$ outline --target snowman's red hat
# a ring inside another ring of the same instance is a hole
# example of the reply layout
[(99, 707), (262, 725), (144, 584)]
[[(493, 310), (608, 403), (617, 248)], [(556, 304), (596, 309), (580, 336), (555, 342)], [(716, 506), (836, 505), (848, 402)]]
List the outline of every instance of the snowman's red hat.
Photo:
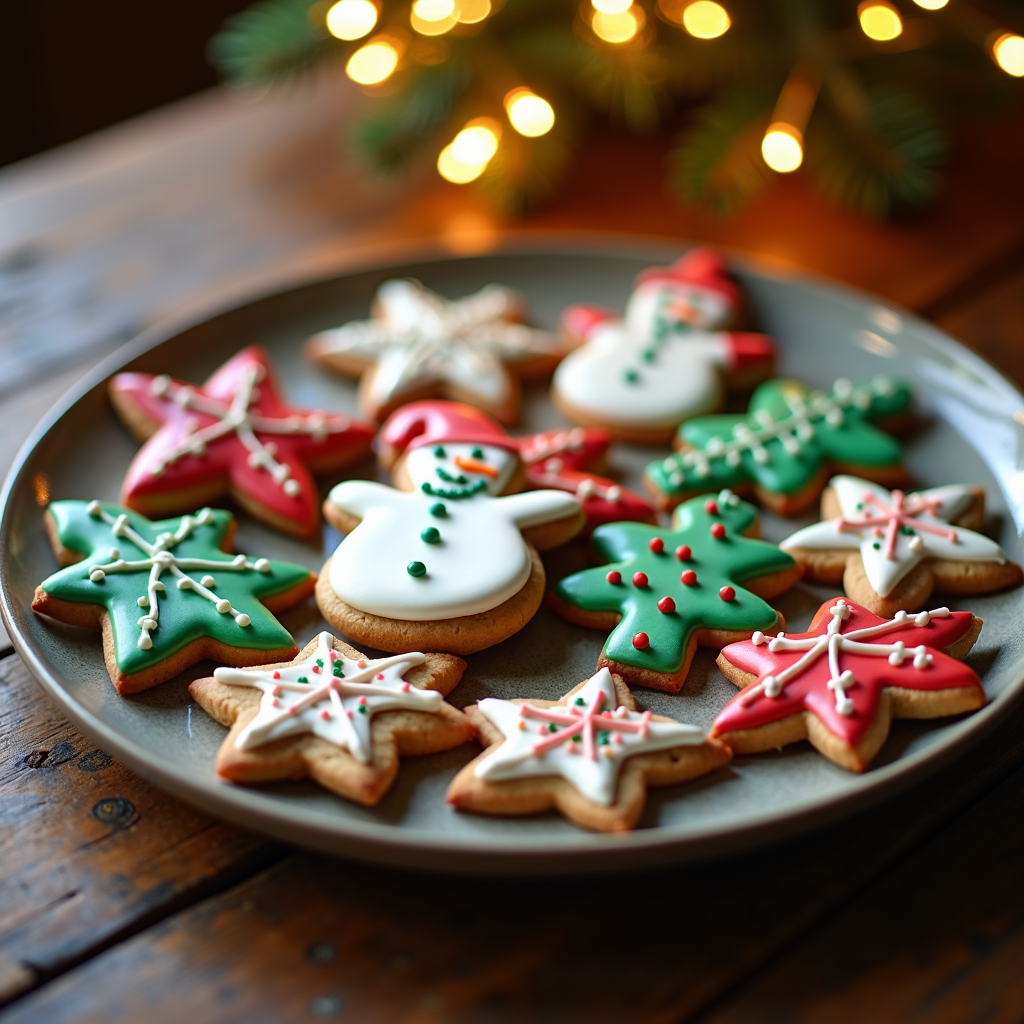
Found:
[(718, 293), (734, 304), (739, 304), (742, 298), (740, 289), (732, 278), (721, 254), (712, 248), (703, 247), (691, 250), (669, 267), (650, 268), (641, 272), (636, 281), (637, 286), (651, 282), (664, 282), (695, 285)]
[(442, 400), (423, 400), (406, 405), (390, 415), (383, 425), (379, 436), (382, 450), (393, 458), (404, 452), (426, 445), (452, 443), (484, 444), (501, 447), (514, 452), (518, 451), (517, 442), (508, 436), (499, 423), (485, 412), (465, 404)]

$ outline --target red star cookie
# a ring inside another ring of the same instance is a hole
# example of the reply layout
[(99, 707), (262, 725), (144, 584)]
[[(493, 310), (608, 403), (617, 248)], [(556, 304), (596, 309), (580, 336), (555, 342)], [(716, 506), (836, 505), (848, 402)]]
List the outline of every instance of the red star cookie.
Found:
[(718, 715), (710, 732), (739, 754), (762, 752), (807, 738), (824, 755), (843, 768), (862, 772), (885, 741), (892, 718), (933, 718), (975, 710), (985, 703), (985, 693), (975, 672), (957, 660), (972, 648), (983, 623), (969, 612), (950, 612), (946, 607), (910, 615), (902, 611), (887, 620), (841, 597), (823, 603), (806, 633), (769, 637), (757, 631), (750, 640), (724, 647), (717, 662), (729, 680), (745, 688)]
[(240, 351), (200, 386), (178, 382), (166, 375), (120, 373), (109, 382), (111, 401), (127, 426), (144, 444), (130, 466), (122, 489), (122, 504), (150, 517), (171, 515), (216, 502), (228, 494), (255, 517), (280, 530), (307, 539), (314, 536), (319, 524), (319, 497), (311, 472), (335, 472), (369, 455), (374, 429), (346, 415), (290, 406), (281, 399), (266, 352), (255, 346)]
[(526, 467), (527, 478), (532, 488), (552, 488), (572, 492), (584, 507), (588, 530), (609, 522), (634, 521), (655, 524), (658, 520), (651, 504), (640, 495), (619, 485), (614, 481), (591, 471), (604, 465), (608, 449), (612, 441), (611, 433), (602, 429), (577, 427), (570, 429), (555, 429), (518, 438), (520, 455)]

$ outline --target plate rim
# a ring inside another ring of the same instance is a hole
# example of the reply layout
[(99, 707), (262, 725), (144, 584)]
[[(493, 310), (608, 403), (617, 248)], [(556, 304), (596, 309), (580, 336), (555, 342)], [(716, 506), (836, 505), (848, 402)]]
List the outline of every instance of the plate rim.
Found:
[[(848, 816), (899, 793), (976, 745), (1024, 700), (1024, 660), (1014, 679), (983, 708), (955, 724), (950, 734), (935, 743), (872, 771), (855, 791), (820, 798), (769, 818), (710, 825), (683, 836), (664, 826), (610, 836), (579, 831), (556, 837), (520, 839), (509, 834), (463, 837), (411, 835), (391, 824), (350, 819), (341, 827), (318, 821), (319, 813), (282, 804), (269, 807), (257, 791), (224, 783), (209, 784), (177, 775), (160, 758), (77, 703), (42, 662), (15, 624), (7, 573), (0, 574), (0, 614), (16, 652), (44, 691), (82, 732), (144, 778), (200, 809), (249, 829), (336, 855), (422, 870), (482, 874), (558, 874), (618, 870), (655, 864), (690, 862), (766, 845)], [(292, 263), (190, 304), (155, 323), (113, 351), (69, 387), (38, 422), (17, 452), (0, 491), (0, 557), (6, 565), (9, 555), (11, 499), (35, 450), (75, 405), (125, 365), (185, 331), (258, 302), (348, 276), (385, 271), (402, 265), (475, 260), (480, 257), (538, 255), (632, 257), (658, 261), (704, 243), (651, 235), (601, 232), (520, 230), (505, 232), (483, 252), (456, 252), (439, 240), (389, 243), (358, 253)], [(925, 330), (929, 341), (956, 361), (970, 363), (989, 382), (996, 382), (1024, 408), (1022, 391), (986, 359), (901, 305), (853, 286), (801, 270), (777, 267), (745, 251), (716, 244), (734, 266), (755, 274), (824, 291), (855, 302), (882, 305)]]

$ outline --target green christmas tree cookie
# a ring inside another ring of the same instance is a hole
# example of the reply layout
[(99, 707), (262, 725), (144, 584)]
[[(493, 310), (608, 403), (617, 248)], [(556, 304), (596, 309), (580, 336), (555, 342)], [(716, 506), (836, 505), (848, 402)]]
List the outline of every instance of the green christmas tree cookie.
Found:
[(796, 515), (816, 502), (828, 478), (837, 470), (890, 486), (905, 478), (900, 444), (874, 424), (894, 425), (910, 413), (911, 394), (907, 384), (879, 376), (868, 382), (855, 385), (845, 379), (837, 380), (829, 393), (812, 389), (797, 381), (777, 378), (756, 388), (746, 415), (711, 415), (694, 418), (680, 426), (676, 439), (682, 451), (647, 465), (646, 481), (662, 508), (668, 508), (689, 497), (714, 488), (752, 489), (762, 503), (783, 515)]
[(671, 531), (645, 524), (622, 522), (599, 527), (593, 534), (594, 549), (607, 564), (571, 575), (559, 582), (551, 603), (569, 621), (611, 631), (599, 661), (628, 682), (670, 692), (681, 690), (698, 644), (717, 648), (750, 637), (754, 631), (780, 628), (785, 622), (765, 600), (789, 588), (801, 577), (801, 569), (791, 557), (775, 545), (751, 538), (758, 528), (758, 509), (724, 489), (717, 497), (693, 498), (676, 508)]
[(245, 666), (289, 659), (297, 652), (292, 636), (272, 614), (295, 604), (312, 592), (316, 576), (301, 565), (225, 553), (236, 527), (228, 511), (204, 509), (197, 513), (157, 522), (112, 504), (71, 500), (50, 503), (46, 518), (49, 537), (63, 568), (36, 588), (33, 610), (66, 623), (103, 628), (105, 662), (115, 687), (121, 695), (150, 688), (206, 657), (226, 665)]

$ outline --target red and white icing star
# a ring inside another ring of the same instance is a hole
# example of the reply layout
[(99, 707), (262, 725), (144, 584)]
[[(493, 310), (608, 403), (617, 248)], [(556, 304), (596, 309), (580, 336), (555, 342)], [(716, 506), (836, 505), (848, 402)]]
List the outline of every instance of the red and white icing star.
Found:
[(244, 348), (200, 386), (179, 382), (166, 375), (119, 373), (109, 384), (113, 402), (134, 431), (148, 437), (129, 468), (122, 490), (122, 504), (149, 516), (169, 515), (215, 501), (229, 493), (252, 514), (285, 531), (305, 538), (314, 535), (319, 523), (319, 498), (311, 472), (334, 472), (368, 455), (375, 429), (344, 414), (289, 406), (280, 396), (267, 355), (260, 347)]
[(588, 469), (602, 462), (612, 441), (612, 434), (600, 429), (578, 427), (545, 431), (518, 439), (520, 455), (526, 467), (527, 478), (532, 488), (552, 488), (573, 493), (583, 506), (589, 529), (614, 521), (635, 521), (655, 524), (657, 520), (653, 507), (644, 497)]
[(972, 669), (943, 652), (971, 630), (974, 615), (942, 608), (911, 615), (901, 611), (888, 621), (841, 597), (822, 604), (807, 633), (769, 637), (758, 631), (748, 640), (725, 647), (720, 656), (734, 666), (759, 677), (729, 702), (714, 722), (710, 735), (728, 740), (729, 732), (754, 729), (806, 711), (816, 716), (828, 730), (849, 746), (856, 747), (872, 727), (878, 712), (880, 696), (885, 687), (929, 691), (976, 687), (982, 697), (980, 680)]

